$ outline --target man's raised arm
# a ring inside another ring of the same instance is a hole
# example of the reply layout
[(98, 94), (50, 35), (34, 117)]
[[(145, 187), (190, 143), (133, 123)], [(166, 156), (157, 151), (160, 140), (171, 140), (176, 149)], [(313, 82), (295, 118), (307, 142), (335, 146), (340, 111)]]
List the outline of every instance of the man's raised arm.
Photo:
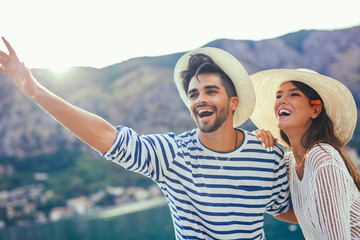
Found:
[(63, 126), (84, 142), (99, 152), (104, 153), (111, 147), (116, 137), (117, 131), (115, 127), (105, 120), (98, 116), (72, 105), (48, 90), (43, 86), (34, 78), (29, 70), (19, 60), (15, 52), (9, 43), (3, 38), (2, 38), (10, 54), (0, 51), (0, 71), (8, 75), (23, 94), (37, 104)]

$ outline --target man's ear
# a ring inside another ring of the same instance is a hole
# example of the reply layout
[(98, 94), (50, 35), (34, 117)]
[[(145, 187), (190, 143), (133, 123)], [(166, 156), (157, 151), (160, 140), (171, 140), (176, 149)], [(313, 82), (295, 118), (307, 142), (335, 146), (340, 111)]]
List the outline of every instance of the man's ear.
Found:
[(230, 106), (233, 112), (238, 106), (239, 104), (239, 98), (235, 96), (234, 96), (230, 98), (231, 106)]
[(315, 105), (313, 108), (313, 114), (311, 116), (312, 120), (313, 119), (317, 118), (322, 111), (322, 106), (320, 105)]

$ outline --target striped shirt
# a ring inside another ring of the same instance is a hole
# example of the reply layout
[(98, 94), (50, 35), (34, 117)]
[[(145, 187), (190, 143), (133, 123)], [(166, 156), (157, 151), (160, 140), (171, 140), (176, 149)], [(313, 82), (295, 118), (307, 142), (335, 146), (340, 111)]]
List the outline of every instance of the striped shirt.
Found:
[(172, 133), (164, 134), (139, 136), (132, 129), (120, 126), (118, 135), (112, 147), (103, 155), (106, 159), (116, 162), (128, 170), (140, 173), (154, 180), (161, 188), (167, 200), (171, 213), (175, 230), (176, 239), (265, 239), (263, 228), (264, 218), (264, 213), (275, 214), (283, 213), (289, 209), (290, 201), (285, 162), (283, 160), (283, 151), (276, 146), (274, 151), (268, 152), (263, 148), (255, 136), (243, 130), (244, 136), (243, 143), (233, 151), (225, 153), (212, 151), (200, 143), (197, 129), (182, 134), (178, 136)]

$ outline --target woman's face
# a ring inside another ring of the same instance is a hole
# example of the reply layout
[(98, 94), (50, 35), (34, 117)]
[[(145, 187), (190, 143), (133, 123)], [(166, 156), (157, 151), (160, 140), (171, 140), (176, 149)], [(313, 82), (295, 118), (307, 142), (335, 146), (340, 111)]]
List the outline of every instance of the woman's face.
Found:
[(284, 82), (279, 88), (276, 94), (276, 100), (274, 108), (279, 128), (283, 130), (288, 136), (290, 138), (294, 134), (302, 136), (312, 123), (312, 119), (316, 118), (318, 114), (314, 107), (310, 105), (310, 99), (296, 87), (293, 83), (289, 82)]

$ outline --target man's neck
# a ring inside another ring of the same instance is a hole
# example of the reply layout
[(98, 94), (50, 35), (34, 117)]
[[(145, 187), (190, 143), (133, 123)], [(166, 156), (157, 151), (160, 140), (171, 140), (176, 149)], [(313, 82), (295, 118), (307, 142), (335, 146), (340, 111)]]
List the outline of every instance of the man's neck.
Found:
[(210, 133), (205, 133), (200, 130), (199, 131), (199, 138), (202, 144), (209, 149), (219, 152), (227, 152), (234, 151), (240, 144), (243, 140), (243, 133), (240, 131), (235, 130), (233, 127), (229, 127), (224, 129), (222, 128)]

